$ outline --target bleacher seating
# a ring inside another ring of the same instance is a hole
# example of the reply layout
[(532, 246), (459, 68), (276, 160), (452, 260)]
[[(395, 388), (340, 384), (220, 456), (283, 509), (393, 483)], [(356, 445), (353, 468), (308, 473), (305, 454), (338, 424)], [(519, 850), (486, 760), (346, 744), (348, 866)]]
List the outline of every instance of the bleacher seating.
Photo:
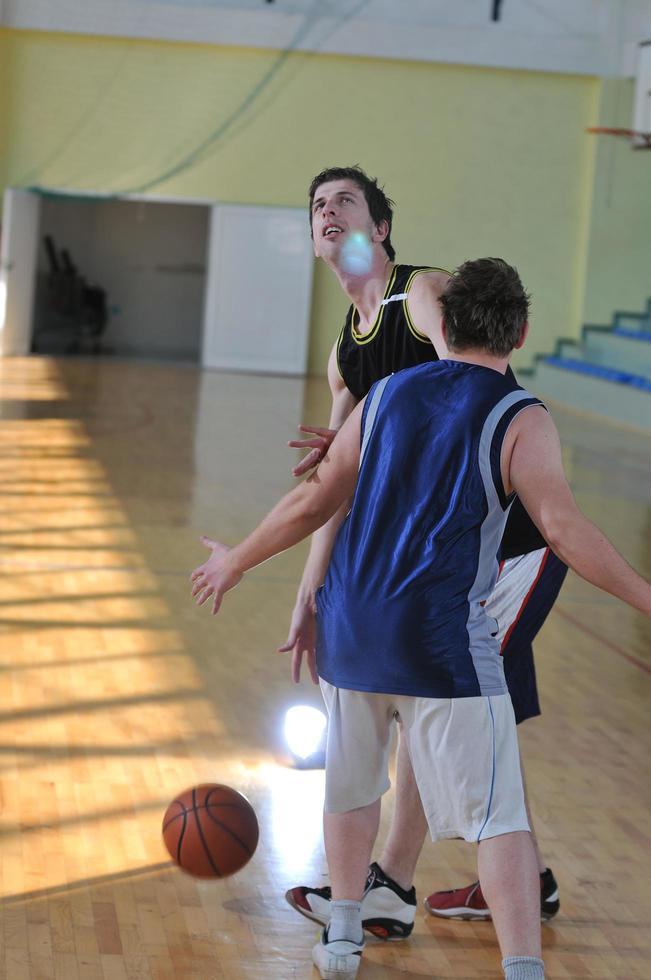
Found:
[(554, 354), (538, 358), (534, 374), (524, 382), (537, 395), (589, 412), (640, 427), (651, 429), (651, 300), (645, 313), (618, 312), (610, 327), (588, 325), (583, 328), (581, 341), (559, 340)]

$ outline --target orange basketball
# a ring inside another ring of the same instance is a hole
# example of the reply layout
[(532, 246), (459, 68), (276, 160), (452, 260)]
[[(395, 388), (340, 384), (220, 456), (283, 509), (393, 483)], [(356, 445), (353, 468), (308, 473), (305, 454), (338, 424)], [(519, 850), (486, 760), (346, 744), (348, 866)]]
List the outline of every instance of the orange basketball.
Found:
[(162, 827), (163, 840), (170, 855), (180, 868), (195, 877), (218, 878), (227, 877), (237, 872), (249, 861), (255, 851), (259, 836), (258, 822), (252, 806), (244, 796), (230, 787), (219, 784), (203, 784), (184, 791), (171, 802), (166, 811)]

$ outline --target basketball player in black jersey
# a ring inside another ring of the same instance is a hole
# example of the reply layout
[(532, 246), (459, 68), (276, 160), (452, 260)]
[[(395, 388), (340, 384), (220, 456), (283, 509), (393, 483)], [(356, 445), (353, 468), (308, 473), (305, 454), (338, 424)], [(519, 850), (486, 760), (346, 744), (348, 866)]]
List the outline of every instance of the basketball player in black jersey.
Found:
[[(309, 193), (311, 227), (315, 254), (330, 266), (351, 303), (344, 326), (328, 359), (328, 377), (333, 401), (328, 429), (300, 427), (313, 437), (289, 444), (311, 450), (293, 472), (300, 476), (321, 461), (336, 431), (375, 381), (396, 371), (448, 355), (440, 325), (439, 297), (449, 277), (443, 269), (395, 264), (395, 252), (391, 243), (392, 203), (377, 184), (357, 167), (328, 169), (313, 179)], [(492, 613), (501, 624), (505, 673), (518, 723), (539, 713), (531, 643), (550, 610), (567, 570), (549, 550), (525, 511), (515, 502), (502, 546), (503, 574), (496, 588)], [(406, 747), (399, 745), (394, 819), (380, 862), (372, 864), (362, 912), (365, 928), (383, 939), (405, 938), (412, 931), (416, 906), (412, 879), (427, 827)], [(336, 530), (345, 515), (345, 508), (314, 536), (299, 590), (287, 641), (280, 649), (292, 653), (292, 676), (298, 682), (303, 658), (316, 683), (314, 594), (324, 579)], [(431, 894), (424, 904), (432, 914), (453, 918), (491, 918), (477, 882), (464, 888)], [(326, 923), (330, 913), (330, 890), (297, 886), (287, 893), (288, 902), (305, 916)], [(361, 273), (348, 271), (343, 246), (352, 233), (362, 233), (370, 244), (368, 268)], [(547, 919), (559, 908), (556, 881), (537, 850), (541, 877), (541, 916)]]

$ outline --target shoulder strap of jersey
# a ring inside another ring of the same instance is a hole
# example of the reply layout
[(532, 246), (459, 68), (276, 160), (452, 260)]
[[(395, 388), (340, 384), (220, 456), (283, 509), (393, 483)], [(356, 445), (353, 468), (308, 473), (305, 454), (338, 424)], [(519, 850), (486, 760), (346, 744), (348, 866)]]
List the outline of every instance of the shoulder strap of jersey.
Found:
[(406, 297), (408, 290), (408, 284), (414, 276), (420, 272), (433, 270), (429, 267), (423, 266), (422, 267), (402, 264), (396, 264), (394, 268), (391, 284), (386, 296), (382, 302), (382, 306), (390, 303), (403, 301)]
[[(491, 449), (496, 431), (505, 415), (511, 414), (513, 419), (522, 409), (541, 402), (522, 389), (516, 389), (503, 397), (488, 414), (481, 431), (478, 452), (478, 462), (488, 506), (487, 516), (480, 527), (480, 544), (476, 578), (468, 593), (468, 602), (472, 604), (485, 598), (482, 589), (482, 584), (485, 580), (488, 568), (495, 565), (504, 526), (503, 511), (509, 509), (512, 499), (503, 508), (498, 487), (494, 478), (494, 469), (491, 463)], [(501, 519), (496, 518), (501, 512)]]
[(345, 333), (348, 321), (348, 318), (341, 330), (338, 338), (336, 344), (336, 352), (335, 357), (337, 369), (340, 376), (343, 381), (343, 374), (341, 369), (340, 358), (340, 350), (342, 342), (344, 338)]
[(417, 340), (426, 343), (431, 343), (428, 337), (417, 330), (413, 322), (409, 311), (408, 302), (408, 297), (409, 291), (416, 277), (422, 273), (431, 272), (442, 272), (449, 276), (449, 271), (440, 267), (432, 267), (425, 266), (421, 267), (414, 267), (408, 276), (403, 288), (403, 295), (401, 296), (405, 318), (410, 331)]
[(359, 466), (361, 467), (372, 431), (383, 394), (391, 375), (389, 375), (378, 382), (374, 385), (369, 393), (364, 407), (362, 419), (363, 433), (360, 454), (360, 459)]
[(501, 472), (501, 452), (505, 436), (512, 422), (524, 409), (534, 406), (545, 407), (541, 400), (524, 389), (518, 387), (499, 401), (487, 418), (482, 432), (480, 450), (480, 467), (489, 500), (495, 493), (503, 510), (507, 509), (512, 501), (513, 495), (507, 497), (504, 489)]

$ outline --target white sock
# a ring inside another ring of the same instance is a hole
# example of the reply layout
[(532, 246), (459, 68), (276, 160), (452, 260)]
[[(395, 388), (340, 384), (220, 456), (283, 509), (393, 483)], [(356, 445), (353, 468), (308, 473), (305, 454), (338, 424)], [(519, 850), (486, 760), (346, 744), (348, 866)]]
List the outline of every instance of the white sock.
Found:
[(363, 940), (363, 933), (361, 921), (361, 902), (345, 900), (333, 900), (331, 904), (331, 916), (327, 928), (327, 935), (328, 941), (346, 940), (356, 943), (361, 944)]
[(525, 956), (514, 956), (503, 959), (502, 966), (504, 970), (505, 980), (544, 980), (544, 965), (543, 960), (535, 957)]

